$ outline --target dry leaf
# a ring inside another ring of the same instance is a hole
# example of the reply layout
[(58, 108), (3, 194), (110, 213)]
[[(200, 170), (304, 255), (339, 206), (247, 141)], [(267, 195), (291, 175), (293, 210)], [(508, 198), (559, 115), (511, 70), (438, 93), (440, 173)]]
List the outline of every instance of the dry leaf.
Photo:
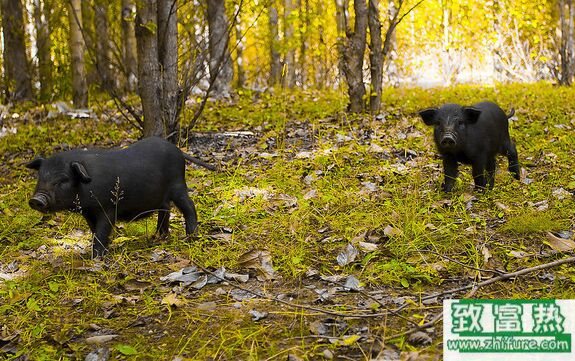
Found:
[(403, 234), (402, 230), (401, 230), (390, 225), (389, 225), (384, 228), (384, 235), (391, 238), (391, 237), (400, 236)]
[(180, 307), (186, 303), (187, 302), (183, 299), (179, 298), (178, 297), (175, 293), (169, 293), (169, 294), (163, 297), (161, 303), (161, 304), (165, 304), (169, 306)]
[(345, 250), (338, 254), (337, 259), (337, 263), (342, 267), (348, 264), (353, 262), (356, 258), (359, 252), (357, 250), (350, 242), (346, 247)]
[(377, 250), (378, 246), (377, 244), (366, 242), (359, 242), (358, 245), (361, 250), (365, 252), (372, 252)]
[(554, 250), (560, 252), (567, 252), (575, 249), (575, 244), (574, 240), (561, 238), (556, 236), (550, 232), (547, 232), (546, 237), (547, 235), (547, 239), (546, 243)]
[(275, 272), (272, 265), (272, 261), (270, 252), (266, 250), (257, 250), (257, 249), (248, 252), (240, 256), (238, 262), (241, 268), (253, 269), (256, 270), (258, 280), (262, 281), (265, 280), (271, 280), (275, 278)]
[(112, 334), (108, 335), (102, 335), (89, 337), (84, 340), (88, 344), (101, 344), (110, 341), (119, 336), (120, 335), (115, 334)]

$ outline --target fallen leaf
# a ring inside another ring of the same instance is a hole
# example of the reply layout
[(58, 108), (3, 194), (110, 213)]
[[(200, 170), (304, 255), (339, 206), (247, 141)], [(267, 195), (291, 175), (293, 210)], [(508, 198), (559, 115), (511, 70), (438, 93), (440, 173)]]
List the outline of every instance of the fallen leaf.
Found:
[[(190, 284), (190, 287), (197, 289), (202, 289), (208, 282), (208, 275), (204, 274), (202, 274), (202, 275), (198, 277), (198, 279)], [(180, 305), (175, 305), (178, 306)]]
[(313, 198), (317, 198), (318, 194), (317, 190), (313, 189), (311, 189), (305, 194), (304, 194), (303, 198), (304, 200), (308, 200)]
[(234, 300), (239, 301), (243, 301), (249, 299), (254, 298), (257, 296), (255, 294), (246, 290), (237, 289), (233, 289), (230, 293), (230, 294)]
[(174, 283), (175, 282), (181, 282), (185, 285), (188, 285), (196, 281), (203, 273), (198, 271), (196, 267), (192, 266), (193, 267), (186, 267), (178, 271), (171, 273), (164, 277), (160, 277), (160, 280), (164, 282)]
[(333, 275), (331, 276), (320, 276), (321, 279), (328, 282), (334, 283), (338, 283), (347, 277), (343, 275)]
[(547, 235), (547, 240), (544, 242), (547, 244), (553, 249), (556, 251), (561, 252), (567, 252), (572, 250), (575, 249), (575, 243), (574, 241), (570, 239), (566, 239), (555, 236), (552, 232), (547, 232), (546, 237)]
[(252, 317), (252, 320), (257, 322), (258, 321), (267, 317), (268, 316), (268, 312), (261, 312), (254, 309), (253, 309), (248, 312)]
[(385, 152), (384, 148), (375, 143), (371, 143), (367, 150), (368, 152), (373, 153), (383, 153)]
[(117, 350), (124, 355), (128, 356), (137, 354), (137, 350), (133, 347), (128, 345), (119, 344), (121, 345), (116, 345), (115, 348)]
[(383, 231), (385, 236), (389, 237), (389, 238), (397, 236), (401, 236), (403, 234), (402, 230), (401, 230), (390, 225), (389, 225), (385, 227)]
[(187, 302), (183, 299), (179, 298), (176, 294), (172, 292), (162, 298), (161, 304), (164, 304), (169, 306), (180, 307), (186, 303)]
[(226, 272), (224, 275), (225, 279), (231, 280), (243, 283), (246, 283), (249, 279), (249, 275), (245, 274), (239, 274)]
[(275, 279), (275, 272), (272, 265), (272, 261), (270, 252), (266, 250), (258, 250), (256, 249), (243, 254), (240, 256), (238, 262), (241, 268), (253, 269), (257, 271), (257, 279), (261, 281), (270, 280)]
[(529, 253), (522, 251), (510, 251), (508, 254), (513, 257), (519, 259), (524, 258), (529, 256)]
[(431, 344), (433, 340), (432, 339), (428, 334), (422, 331), (417, 331), (409, 336), (408, 341), (411, 345), (416, 346), (426, 346)]
[(558, 199), (558, 200), (562, 200), (568, 197), (570, 197), (572, 196), (571, 192), (568, 191), (561, 187), (557, 188), (555, 188), (552, 193), (554, 197)]
[(495, 202), (495, 206), (501, 210), (505, 212), (507, 212), (509, 209), (509, 207), (504, 204), (500, 202)]
[(543, 200), (538, 202), (532, 203), (534, 202), (528, 202), (529, 205), (535, 208), (536, 208), (536, 210), (541, 212), (547, 210), (549, 206), (547, 200)]
[(360, 335), (348, 335), (338, 339), (330, 339), (330, 342), (337, 346), (350, 346), (356, 343), (361, 337)]
[(360, 282), (355, 276), (351, 275), (349, 276), (348, 276), (344, 285), (344, 289), (346, 290), (350, 290), (355, 291), (361, 290), (360, 283)]
[(121, 286), (128, 291), (138, 291), (142, 292), (152, 286), (152, 283), (145, 281), (140, 281), (135, 279), (131, 279), (127, 281)]
[(217, 303), (212, 301), (208, 301), (200, 304), (198, 304), (196, 308), (199, 310), (206, 311), (212, 311), (216, 309), (217, 307)]
[(377, 250), (378, 249), (378, 245), (373, 243), (365, 242), (359, 242), (358, 245), (361, 250), (365, 252), (372, 252)]
[(488, 248), (484, 245), (481, 246), (481, 252), (483, 256), (484, 262), (486, 265), (492, 257), (492, 255)]
[(357, 250), (351, 243), (348, 243), (345, 249), (345, 250), (338, 254), (337, 259), (337, 263), (342, 267), (348, 264), (353, 262), (356, 258), (359, 252)]
[(375, 192), (378, 190), (378, 185), (372, 182), (362, 182), (362, 189), (360, 190), (360, 194), (367, 194)]
[(108, 361), (110, 356), (110, 352), (108, 348), (104, 347), (101, 347), (91, 352), (85, 357), (84, 361)]
[(110, 341), (119, 336), (120, 335), (114, 334), (111, 334), (107, 335), (102, 335), (89, 337), (84, 340), (88, 344), (102, 344)]

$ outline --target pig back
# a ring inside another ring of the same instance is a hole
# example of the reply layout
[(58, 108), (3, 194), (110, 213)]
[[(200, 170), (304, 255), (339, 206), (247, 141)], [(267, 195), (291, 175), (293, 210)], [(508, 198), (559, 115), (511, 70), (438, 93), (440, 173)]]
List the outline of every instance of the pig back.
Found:
[(471, 139), (474, 139), (477, 143), (481, 144), (487, 153), (493, 154), (500, 153), (504, 145), (509, 138), (508, 123), (508, 118), (504, 111), (495, 103), (486, 101), (475, 104), (472, 106), (481, 110), (481, 112), (477, 122), (469, 127), (468, 131)]
[(107, 151), (85, 151), (78, 160), (83, 163), (92, 179), (89, 183), (81, 185), (80, 199), (81, 207), (95, 211), (103, 210), (116, 215), (117, 219), (128, 220), (148, 215), (159, 209), (164, 208), (169, 205), (170, 197), (176, 189), (186, 188), (185, 179), (185, 161), (180, 150), (174, 145), (159, 138), (146, 138), (124, 149)]

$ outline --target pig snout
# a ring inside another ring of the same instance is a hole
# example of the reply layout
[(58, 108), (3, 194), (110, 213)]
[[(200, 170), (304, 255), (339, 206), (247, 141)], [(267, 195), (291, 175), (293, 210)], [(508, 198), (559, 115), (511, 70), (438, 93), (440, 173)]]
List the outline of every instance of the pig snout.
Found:
[(37, 193), (29, 200), (29, 204), (32, 209), (42, 212), (47, 212), (48, 210), (48, 196), (45, 194), (41, 193)]
[(457, 142), (457, 137), (455, 134), (451, 133), (447, 133), (442, 136), (440, 141), (440, 145), (445, 148), (452, 148), (456, 146)]

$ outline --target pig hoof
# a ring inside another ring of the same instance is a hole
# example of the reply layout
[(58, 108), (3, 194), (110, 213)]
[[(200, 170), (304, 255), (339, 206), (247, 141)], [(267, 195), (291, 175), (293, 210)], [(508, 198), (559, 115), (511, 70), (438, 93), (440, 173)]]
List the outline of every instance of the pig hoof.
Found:
[(92, 256), (93, 259), (103, 259), (103, 257), (107, 254), (108, 250), (105, 248), (101, 248), (103, 249), (93, 249)]

